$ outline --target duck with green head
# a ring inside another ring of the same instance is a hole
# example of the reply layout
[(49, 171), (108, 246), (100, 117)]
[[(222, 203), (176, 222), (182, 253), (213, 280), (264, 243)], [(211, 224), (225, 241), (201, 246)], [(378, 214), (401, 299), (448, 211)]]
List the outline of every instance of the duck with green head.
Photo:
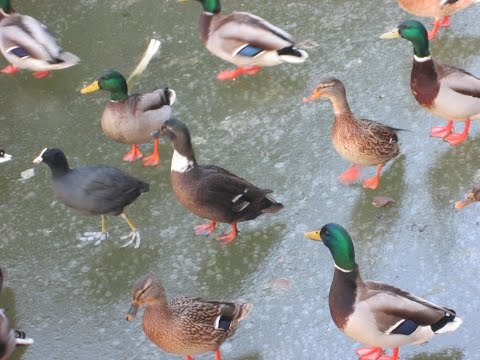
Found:
[(22, 68), (34, 71), (33, 76), (37, 78), (42, 78), (48, 75), (50, 70), (56, 70), (70, 67), (78, 63), (80, 59), (72, 53), (64, 52), (55, 39), (45, 26), (37, 20), (29, 16), (20, 14), (13, 9), (9, 0), (0, 0), (0, 50), (10, 65), (3, 68), (0, 72), (7, 74), (11, 74), (19, 72)]
[[(414, 59), (411, 74), (411, 90), (416, 100), (421, 106), (435, 115), (448, 121), (446, 126), (432, 127), (431, 137), (440, 137), (452, 145), (457, 145), (461, 143), (467, 138), (471, 120), (480, 119), (480, 79), (462, 69), (436, 62), (430, 55), (428, 35), (425, 28), (420, 22), (413, 20), (402, 21), (397, 29), (380, 36), (384, 39), (404, 38), (413, 44), (414, 52)], [(453, 122), (465, 122), (464, 130), (460, 133), (453, 132)]]
[[(462, 324), (462, 320), (456, 316), (455, 311), (442, 307), (388, 284), (362, 280), (358, 266), (355, 261), (355, 255), (354, 246), (351, 238), (345, 229), (339, 225), (331, 223), (323, 226), (321, 230), (308, 232), (304, 235), (311, 240), (321, 240), (330, 251), (334, 261), (335, 269), (329, 295), (329, 305), (332, 318), (337, 327), (349, 337), (370, 347), (357, 350), (360, 360), (367, 360), (377, 359), (386, 360), (398, 360), (398, 347), (409, 344), (418, 344), (428, 341), (436, 334), (454, 331)], [(383, 349), (393, 349), (392, 356), (383, 355)]]
[(102, 89), (110, 92), (110, 100), (104, 109), (101, 121), (103, 130), (108, 137), (118, 142), (131, 145), (131, 150), (124, 156), (123, 160), (132, 162), (144, 157), (137, 145), (149, 142), (153, 139), (154, 147), (152, 154), (143, 158), (143, 166), (156, 166), (160, 163), (158, 137), (151, 135), (159, 131), (165, 120), (169, 119), (171, 112), (171, 107), (176, 99), (175, 91), (167, 88), (156, 90), (150, 93), (129, 95), (127, 82), (122, 74), (113, 70), (107, 70), (89, 85), (80, 90), (82, 94), (92, 93)]
[(431, 41), (436, 36), (441, 26), (442, 27), (450, 27), (450, 15), (467, 8), (477, 3), (480, 3), (480, 0), (398, 0), (400, 7), (406, 11), (417, 16), (434, 18), (435, 19), (433, 23), (434, 26), (432, 30), (428, 32), (429, 38)]
[[(233, 79), (243, 74), (254, 75), (264, 66), (274, 66), (285, 62), (290, 63), (302, 63), (308, 58), (308, 54), (304, 51), (294, 47), (294, 40), (288, 33), (259, 17), (246, 12), (236, 12), (226, 15), (220, 13), (221, 9), (220, 0), (196, 0), (202, 3), (203, 11), (200, 17), (200, 32), (201, 40), (209, 51), (220, 58), (237, 66), (234, 70), (220, 72), (216, 77), (220, 80), (228, 80)], [(177, 0), (183, 2), (192, 0)]]

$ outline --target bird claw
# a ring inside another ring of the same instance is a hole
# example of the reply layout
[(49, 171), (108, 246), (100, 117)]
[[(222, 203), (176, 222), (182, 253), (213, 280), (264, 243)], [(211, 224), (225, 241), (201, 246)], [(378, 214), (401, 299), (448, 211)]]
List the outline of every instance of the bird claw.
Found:
[(134, 247), (135, 249), (139, 248), (141, 239), (140, 234), (138, 231), (139, 230), (134, 230), (129, 234), (121, 237), (122, 240), (129, 239), (130, 239), (128, 242), (121, 246), (122, 248), (131, 245), (134, 241), (135, 243)]
[(87, 232), (83, 233), (79, 238), (79, 240), (83, 242), (90, 242), (95, 241), (94, 245), (99, 245), (102, 241), (106, 240), (108, 236), (108, 232)]

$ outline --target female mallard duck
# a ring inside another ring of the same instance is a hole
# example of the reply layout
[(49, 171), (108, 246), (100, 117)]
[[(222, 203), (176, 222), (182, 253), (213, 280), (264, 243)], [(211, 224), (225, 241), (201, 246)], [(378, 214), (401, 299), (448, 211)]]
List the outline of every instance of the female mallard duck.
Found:
[(209, 235), (214, 231), (218, 221), (231, 224), (232, 231), (215, 239), (225, 244), (231, 242), (238, 234), (236, 223), (251, 220), (256, 218), (264, 213), (274, 213), (282, 209), (283, 205), (266, 196), (273, 191), (259, 188), (244, 179), (237, 176), (220, 167), (209, 165), (198, 165), (195, 159), (189, 131), (183, 122), (176, 119), (170, 119), (165, 122), (160, 131), (161, 135), (166, 136), (172, 143), (174, 150), (171, 166), (171, 176), (172, 186), (176, 196), (180, 203), (195, 214), (211, 221), (207, 224), (199, 225), (194, 228), (196, 235), (204, 234)]
[(47, 163), (52, 173), (53, 187), (56, 197), (66, 205), (86, 215), (101, 215), (102, 223), (102, 233), (86, 232), (81, 240), (95, 240), (100, 241), (106, 239), (108, 235), (105, 215), (121, 215), (133, 231), (128, 235), (121, 238), (131, 238), (124, 246), (128, 246), (135, 241), (135, 249), (140, 246), (140, 235), (136, 227), (123, 209), (137, 199), (141, 194), (149, 191), (149, 185), (138, 179), (114, 167), (103, 165), (93, 165), (74, 168), (70, 168), (66, 157), (62, 150), (54, 148), (46, 148), (32, 161), (36, 164)]
[[(237, 66), (234, 70), (220, 72), (216, 78), (220, 80), (231, 80), (243, 74), (254, 75), (264, 66), (274, 66), (285, 62), (290, 63), (302, 63), (308, 58), (308, 54), (304, 51), (294, 47), (294, 40), (288, 33), (259, 17), (246, 12), (235, 12), (226, 16), (220, 13), (221, 9), (220, 0), (196, 0), (202, 3), (203, 11), (200, 17), (200, 32), (201, 40), (209, 51), (220, 58)], [(182, 2), (191, 0), (178, 0)]]
[(250, 312), (253, 306), (249, 303), (236, 303), (205, 300), (200, 298), (185, 297), (172, 299), (169, 305), (161, 282), (149, 274), (137, 281), (134, 287), (131, 306), (126, 317), (128, 321), (134, 320), (140, 306), (145, 305), (145, 309), (142, 321), (144, 331), (147, 337), (161, 349), (174, 354), (186, 356), (186, 360), (193, 360), (192, 355), (215, 351), (216, 360), (222, 360), (219, 348), (223, 342), (234, 334), (238, 325)]
[(380, 173), (384, 164), (398, 155), (399, 151), (398, 139), (396, 133), (399, 129), (394, 128), (387, 126), (375, 121), (364, 119), (359, 119), (354, 116), (349, 107), (346, 96), (346, 91), (342, 82), (335, 78), (327, 78), (321, 80), (317, 87), (309, 97), (304, 99), (304, 103), (323, 97), (330, 99), (334, 109), (334, 123), (332, 131), (332, 142), (337, 152), (345, 159), (352, 162), (352, 166), (339, 176), (339, 181), (346, 183), (353, 182), (359, 177), (361, 169), (360, 166), (377, 166), (377, 171), (375, 176), (369, 179), (364, 180), (363, 185), (364, 188), (376, 189), (379, 184)]
[(480, 0), (398, 0), (399, 6), (406, 11), (417, 16), (424, 17), (432, 17), (435, 19), (433, 23), (434, 26), (432, 30), (428, 32), (428, 37), (430, 40), (434, 39), (437, 34), (440, 27), (446, 27), (450, 26), (450, 16), (458, 11), (465, 9), (475, 4), (480, 2)]
[(11, 155), (6, 153), (2, 145), (0, 145), (0, 163), (6, 162), (12, 159), (12, 157)]
[[(432, 128), (431, 136), (442, 138), (452, 145), (460, 144), (467, 138), (471, 120), (480, 119), (480, 79), (465, 71), (448, 65), (441, 64), (433, 60), (429, 50), (429, 43), (426, 29), (420, 22), (413, 20), (408, 20), (401, 23), (396, 30), (380, 35), (383, 39), (403, 38), (412, 42), (414, 49), (414, 59), (411, 74), (411, 90), (416, 100), (421, 106), (435, 115), (449, 121), (446, 127), (437, 126)], [(452, 133), (454, 121), (466, 123), (462, 133)]]
[[(321, 240), (330, 251), (334, 260), (335, 269), (329, 295), (329, 305), (332, 318), (338, 328), (351, 338), (371, 347), (357, 350), (357, 354), (364, 360), (379, 359), (385, 360), (389, 359), (398, 360), (398, 347), (409, 344), (418, 344), (426, 342), (436, 334), (454, 331), (462, 324), (462, 320), (456, 316), (455, 311), (435, 304), (388, 284), (362, 280), (358, 266), (355, 262), (354, 248), (352, 240), (346, 230), (337, 224), (327, 224), (321, 230), (305, 233), (306, 237), (311, 240)], [(394, 348), (392, 357), (382, 355), (382, 349)]]
[[(0, 309), (0, 360), (7, 360), (12, 352), (14, 351), (16, 345), (28, 345), (33, 344), (33, 339), (27, 338), (25, 337), (25, 333), (21, 331), (15, 331), (10, 328), (9, 322), (7, 317), (2, 309)], [(0, 293), (1, 293), (3, 282), (3, 273), (0, 267)]]
[[(171, 107), (176, 99), (176, 94), (172, 89), (156, 90), (150, 93), (129, 95), (126, 81), (122, 74), (113, 70), (108, 70), (101, 75), (92, 83), (81, 90), (82, 94), (92, 93), (102, 89), (111, 92), (111, 98), (104, 110), (101, 121), (103, 130), (108, 137), (120, 143), (131, 144), (131, 150), (124, 156), (123, 160), (132, 162), (144, 157), (137, 145), (152, 141), (152, 133), (159, 130), (165, 120), (169, 119), (171, 112)], [(152, 154), (143, 158), (143, 166), (156, 166), (160, 163), (158, 137), (153, 137), (154, 147)]]
[(12, 7), (9, 0), (0, 0), (0, 50), (4, 56), (11, 64), (0, 70), (1, 73), (11, 74), (19, 72), (21, 68), (32, 70), (34, 77), (39, 78), (47, 76), (50, 70), (56, 70), (70, 67), (78, 63), (80, 59), (71, 53), (63, 51), (58, 45), (56, 40), (44, 25), (35, 19), (29, 16), (17, 13)]

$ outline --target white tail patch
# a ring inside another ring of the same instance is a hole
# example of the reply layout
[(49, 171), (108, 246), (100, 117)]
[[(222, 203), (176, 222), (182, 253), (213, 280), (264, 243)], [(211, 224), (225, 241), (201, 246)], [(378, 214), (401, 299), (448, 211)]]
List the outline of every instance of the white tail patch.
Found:
[(454, 331), (459, 328), (463, 321), (461, 318), (457, 317), (455, 317), (455, 319), (451, 322), (449, 322), (444, 326), (440, 329), (435, 332), (435, 334), (438, 334), (450, 332)]
[(39, 163), (43, 162), (43, 160), (42, 156), (44, 153), (48, 148), (44, 148), (40, 154), (33, 160), (33, 163), (37, 164), (41, 164)]
[(300, 57), (291, 55), (280, 55), (280, 58), (284, 61), (288, 63), (301, 63), (305, 62), (308, 58), (309, 57), (308, 53), (303, 50), (297, 49), (296, 50), (301, 53), (301, 56)]
[(182, 155), (175, 150), (172, 157), (171, 170), (172, 171), (183, 173), (189, 171), (193, 166), (194, 162), (186, 157)]
[(175, 102), (177, 97), (176, 96), (176, 92), (172, 89), (170, 89), (168, 90), (169, 94), (169, 98), (170, 106), (172, 106)]

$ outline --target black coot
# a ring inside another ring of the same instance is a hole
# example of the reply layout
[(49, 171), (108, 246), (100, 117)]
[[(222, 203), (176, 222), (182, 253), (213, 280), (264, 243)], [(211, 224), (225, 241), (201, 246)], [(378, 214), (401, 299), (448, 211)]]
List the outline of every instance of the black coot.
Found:
[(84, 234), (83, 240), (97, 240), (97, 243), (107, 238), (106, 220), (105, 215), (120, 215), (126, 220), (132, 231), (126, 238), (131, 238), (124, 246), (128, 246), (135, 241), (135, 248), (139, 248), (140, 240), (140, 235), (134, 224), (124, 211), (124, 207), (130, 204), (142, 193), (149, 191), (149, 185), (126, 173), (114, 167), (103, 165), (96, 165), (86, 166), (70, 169), (65, 155), (62, 150), (54, 148), (45, 148), (33, 162), (37, 164), (43, 162), (51, 168), (55, 194), (64, 204), (86, 215), (101, 215), (102, 221), (102, 230), (101, 234), (89, 232)]

